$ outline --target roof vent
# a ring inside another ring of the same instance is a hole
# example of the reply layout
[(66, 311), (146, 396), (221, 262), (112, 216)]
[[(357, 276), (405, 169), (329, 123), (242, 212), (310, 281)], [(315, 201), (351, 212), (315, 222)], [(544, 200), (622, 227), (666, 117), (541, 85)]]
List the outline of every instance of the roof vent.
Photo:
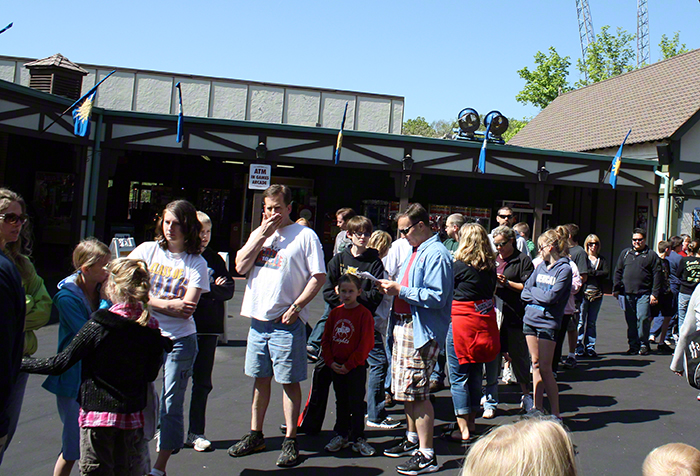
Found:
[(52, 56), (25, 64), (30, 73), (30, 87), (40, 91), (65, 97), (76, 101), (81, 95), (83, 77), (87, 75), (88, 71), (73, 63), (59, 53)]

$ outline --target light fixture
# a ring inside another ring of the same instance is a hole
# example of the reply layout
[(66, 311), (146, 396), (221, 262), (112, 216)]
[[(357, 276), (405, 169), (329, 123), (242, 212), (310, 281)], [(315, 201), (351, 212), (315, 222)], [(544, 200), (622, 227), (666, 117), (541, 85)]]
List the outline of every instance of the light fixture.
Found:
[(200, 156), (205, 160), (207, 161), (211, 161), (211, 159), (206, 155), (204, 155)]
[(279, 164), (275, 165), (279, 168), (285, 168), (292, 169), (296, 167), (292, 165)]
[(260, 160), (264, 160), (266, 157), (267, 153), (267, 149), (265, 143), (261, 141), (257, 147), (256, 150), (256, 159)]
[(484, 124), (492, 135), (500, 138), (504, 132), (505, 133), (509, 126), (509, 120), (498, 111), (495, 110), (490, 112), (486, 115), (484, 120)]
[(244, 162), (236, 161), (225, 160), (221, 162), (224, 164), (242, 165), (244, 165)]
[(464, 108), (458, 115), (458, 124), (461, 131), (468, 135), (473, 135), (473, 132), (479, 128), (480, 124), (480, 119), (477, 111), (471, 108)]
[(408, 172), (412, 171), (413, 165), (414, 165), (414, 161), (409, 153), (402, 160), (402, 167), (403, 171)]
[(550, 173), (545, 167), (546, 166), (542, 166), (537, 172), (537, 177), (539, 182), (546, 182), (548, 178)]

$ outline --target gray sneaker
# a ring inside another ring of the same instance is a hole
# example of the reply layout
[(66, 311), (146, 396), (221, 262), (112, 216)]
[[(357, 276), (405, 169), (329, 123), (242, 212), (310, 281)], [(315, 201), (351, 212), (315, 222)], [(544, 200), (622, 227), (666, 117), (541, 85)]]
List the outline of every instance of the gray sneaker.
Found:
[(250, 433), (247, 433), (240, 441), (233, 445), (228, 450), (228, 454), (233, 457), (240, 457), (262, 451), (266, 449), (266, 445), (263, 436), (254, 436)]
[(285, 438), (282, 445), (282, 450), (275, 464), (280, 467), (291, 467), (295, 466), (300, 463), (299, 452), (297, 443), (295, 438)]

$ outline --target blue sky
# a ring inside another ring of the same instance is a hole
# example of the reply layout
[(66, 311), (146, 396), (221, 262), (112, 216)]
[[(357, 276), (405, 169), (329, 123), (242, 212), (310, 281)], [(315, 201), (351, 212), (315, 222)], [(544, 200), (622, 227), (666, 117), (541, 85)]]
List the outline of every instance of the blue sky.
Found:
[[(554, 45), (560, 54), (571, 56), (570, 83), (579, 79), (574, 62), (581, 56), (575, 0), (502, 0), (497, 2), (386, 0), (325, 1), (305, 0), (279, 1), (199, 0), (94, 2), (32, 0), (23, 2), (7, 0), (0, 11), (0, 28), (12, 21), (15, 27), (0, 36), (0, 55), (43, 58), (59, 52), (78, 64), (87, 63), (395, 95), (405, 97), (404, 120), (422, 115), (429, 121), (455, 118), (462, 108), (473, 107), (483, 114), (496, 108), (509, 117), (521, 118), (538, 114), (537, 108), (516, 103), (515, 96), (524, 86), (516, 71), (524, 66), (533, 67), (533, 55)], [(681, 39), (691, 50), (700, 47), (700, 3), (696, 0), (648, 0), (652, 61), (658, 60), (660, 35), (680, 31)], [(595, 33), (605, 24), (636, 33), (636, 0), (589, 0)]]

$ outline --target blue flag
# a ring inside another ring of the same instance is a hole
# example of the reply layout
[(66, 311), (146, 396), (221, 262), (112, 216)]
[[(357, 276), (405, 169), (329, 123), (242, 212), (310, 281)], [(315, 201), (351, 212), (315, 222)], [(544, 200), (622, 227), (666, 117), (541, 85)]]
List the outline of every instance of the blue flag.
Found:
[(74, 122), (74, 133), (76, 136), (85, 137), (90, 134), (90, 119), (96, 93), (96, 88), (90, 94), (86, 96), (81, 104), (72, 111)]
[(488, 137), (490, 129), (491, 121), (487, 125), (486, 130), (484, 134), (484, 138), (480, 152), (478, 165), (478, 169), (481, 173), (485, 173), (485, 169), (486, 151)]
[(0, 34), (1, 34), (10, 29), (13, 25), (13, 23), (10, 23), (10, 24), (6, 26), (6, 27), (1, 30), (0, 29)]
[(178, 106), (178, 112), (177, 133), (177, 143), (181, 143), (183, 139), (183, 114), (182, 99), (181, 84), (182, 83), (178, 82), (175, 87), (177, 88), (178, 92), (178, 97), (179, 101)]
[(631, 132), (631, 128), (625, 137), (612, 162), (611, 169), (611, 173), (610, 177), (609, 182), (614, 190), (616, 186), (617, 178), (621, 165), (621, 156), (624, 145)]
[(348, 106), (348, 102), (346, 102), (345, 108), (341, 125), (341, 127), (338, 134), (335, 153), (334, 158), (334, 162), (336, 166), (339, 163), (342, 145), (343, 135), (343, 131), (346, 119), (347, 110)]

